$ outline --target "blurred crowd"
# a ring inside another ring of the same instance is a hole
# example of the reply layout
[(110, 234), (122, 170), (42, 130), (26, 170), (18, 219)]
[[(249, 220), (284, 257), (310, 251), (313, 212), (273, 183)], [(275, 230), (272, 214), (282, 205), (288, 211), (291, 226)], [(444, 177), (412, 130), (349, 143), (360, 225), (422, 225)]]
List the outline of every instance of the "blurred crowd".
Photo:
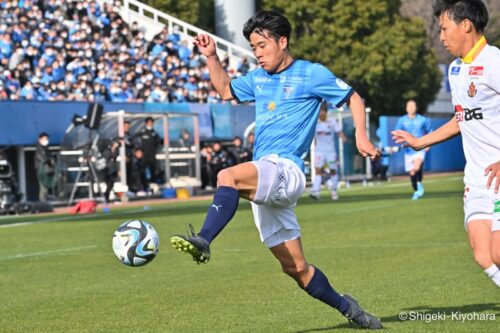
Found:
[[(219, 102), (220, 98), (211, 85), (207, 65), (196, 47), (187, 43), (177, 31), (169, 31), (166, 27), (150, 41), (145, 40), (144, 30), (135, 22), (128, 26), (119, 14), (120, 1), (101, 6), (95, 1), (26, 0), (0, 1), (0, 100), (65, 100), (99, 102), (103, 101), (120, 102), (189, 102), (212, 103)], [(243, 59), (237, 70), (229, 70), (231, 75), (248, 72), (248, 61)], [(224, 66), (229, 67), (226, 59)]]
[(247, 136), (245, 145), (243, 142), (242, 138), (237, 136), (233, 139), (232, 143), (224, 146), (221, 142), (216, 141), (205, 145), (200, 151), (201, 159), (201, 178), (202, 184), (200, 188), (210, 190), (217, 188), (217, 174), (223, 169), (242, 163), (247, 162), (252, 160), (253, 150), (254, 136), (253, 132)]

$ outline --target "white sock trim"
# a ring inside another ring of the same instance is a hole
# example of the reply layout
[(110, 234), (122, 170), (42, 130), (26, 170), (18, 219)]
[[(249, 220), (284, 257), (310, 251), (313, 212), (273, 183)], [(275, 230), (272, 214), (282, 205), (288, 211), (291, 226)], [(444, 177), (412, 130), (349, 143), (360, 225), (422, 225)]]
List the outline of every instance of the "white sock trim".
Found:
[(494, 264), (488, 268), (484, 270), (487, 275), (491, 278), (492, 277), (498, 272), (499, 272), (499, 268)]

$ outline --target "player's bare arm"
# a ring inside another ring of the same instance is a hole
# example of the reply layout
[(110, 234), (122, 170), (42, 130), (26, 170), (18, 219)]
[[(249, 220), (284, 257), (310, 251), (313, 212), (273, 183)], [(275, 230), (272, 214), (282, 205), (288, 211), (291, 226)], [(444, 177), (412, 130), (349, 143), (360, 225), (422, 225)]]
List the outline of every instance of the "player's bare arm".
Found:
[(339, 131), (341, 132), (337, 132), (337, 134), (339, 137), (339, 139), (340, 137), (345, 144), (348, 140), (348, 139), (343, 131)]
[(347, 103), (351, 110), (356, 130), (355, 135), (356, 141), (356, 145), (358, 150), (363, 157), (369, 157), (373, 160), (380, 157), (379, 153), (374, 146), (370, 141), (367, 136), (366, 132), (365, 119), (365, 108), (364, 103), (359, 95), (355, 91)]
[(227, 73), (222, 66), (219, 58), (217, 54), (216, 45), (214, 39), (207, 34), (200, 34), (195, 38), (194, 43), (198, 47), (200, 52), (207, 58), (207, 65), (209, 69), (211, 81), (215, 89), (223, 100), (230, 100), (234, 98), (231, 93), (230, 88), (230, 83), (231, 79)]
[(496, 179), (494, 186), (494, 192), (497, 193), (499, 192), (500, 184), (500, 161), (497, 162), (492, 164), (488, 166), (485, 170), (485, 176), (489, 175), (486, 186), (489, 189), (493, 183), (494, 179)]
[(420, 150), (426, 148), (430, 146), (444, 141), (459, 134), (460, 130), (457, 120), (453, 117), (450, 121), (436, 130), (430, 133), (419, 138), (415, 138), (414, 136), (407, 132), (402, 130), (396, 130), (391, 132), (394, 141), (399, 144), (403, 144), (416, 150)]

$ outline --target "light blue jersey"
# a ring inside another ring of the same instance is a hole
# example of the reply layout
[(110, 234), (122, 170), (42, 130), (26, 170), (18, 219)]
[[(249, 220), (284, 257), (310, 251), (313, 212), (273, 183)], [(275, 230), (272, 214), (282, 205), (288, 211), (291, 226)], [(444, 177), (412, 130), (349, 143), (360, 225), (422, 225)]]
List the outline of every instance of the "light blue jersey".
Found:
[[(411, 118), (407, 115), (400, 117), (396, 125), (395, 130), (403, 130), (409, 133), (415, 137), (421, 137), (431, 132), (432, 131), (429, 119), (421, 115), (417, 114), (414, 118)], [(407, 147), (404, 151), (405, 154), (413, 154), (417, 152), (411, 148)]]
[(292, 160), (303, 169), (304, 165), (301, 157), (310, 147), (317, 121), (321, 102), (324, 100), (338, 107), (344, 104), (353, 93), (353, 89), (320, 64), (302, 60), (294, 60), (287, 68), (278, 73), (269, 73), (261, 68), (251, 71), (248, 75), (239, 77), (231, 81), (231, 93), (240, 102), (248, 102), (255, 101), (256, 107), (256, 120), (254, 150), (253, 160), (257, 160), (269, 154), (276, 154), (282, 157)]

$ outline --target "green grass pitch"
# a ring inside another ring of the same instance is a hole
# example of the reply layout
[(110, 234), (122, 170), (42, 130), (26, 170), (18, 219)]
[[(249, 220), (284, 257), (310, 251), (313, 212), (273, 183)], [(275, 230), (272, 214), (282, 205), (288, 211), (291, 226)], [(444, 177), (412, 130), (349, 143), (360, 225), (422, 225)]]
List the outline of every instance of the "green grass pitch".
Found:
[[(322, 303), (311, 298), (280, 270), (279, 264), (260, 241), (252, 217), (250, 205), (242, 200), (234, 219), (212, 245), (212, 259), (207, 265), (197, 265), (187, 255), (176, 252), (169, 244), (170, 235), (184, 232), (188, 223), (192, 223), (198, 231), (210, 201), (172, 202), (142, 210), (136, 207), (112, 208), (109, 214), (100, 213), (88, 217), (49, 216), (9, 217), (0, 219), (0, 333), (105, 332), (353, 332), (342, 316)], [(463, 226), (462, 196), (463, 186), (460, 175), (428, 177), (425, 182), (426, 193), (423, 199), (412, 203), (409, 180), (394, 181), (370, 187), (355, 186), (340, 192), (341, 200), (332, 203), (325, 191), (319, 203), (303, 196), (296, 210), (302, 227), (304, 249), (309, 262), (321, 268), (338, 291), (353, 294), (364, 308), (380, 317), (388, 332), (500, 332), (500, 292), (474, 262)], [(143, 219), (153, 224), (160, 236), (160, 250), (156, 260), (141, 268), (126, 267), (115, 258), (111, 248), (111, 238), (116, 227), (128, 219)], [(402, 311), (415, 320), (405, 320), (399, 318)], [(465, 321), (451, 315), (465, 314)]]

